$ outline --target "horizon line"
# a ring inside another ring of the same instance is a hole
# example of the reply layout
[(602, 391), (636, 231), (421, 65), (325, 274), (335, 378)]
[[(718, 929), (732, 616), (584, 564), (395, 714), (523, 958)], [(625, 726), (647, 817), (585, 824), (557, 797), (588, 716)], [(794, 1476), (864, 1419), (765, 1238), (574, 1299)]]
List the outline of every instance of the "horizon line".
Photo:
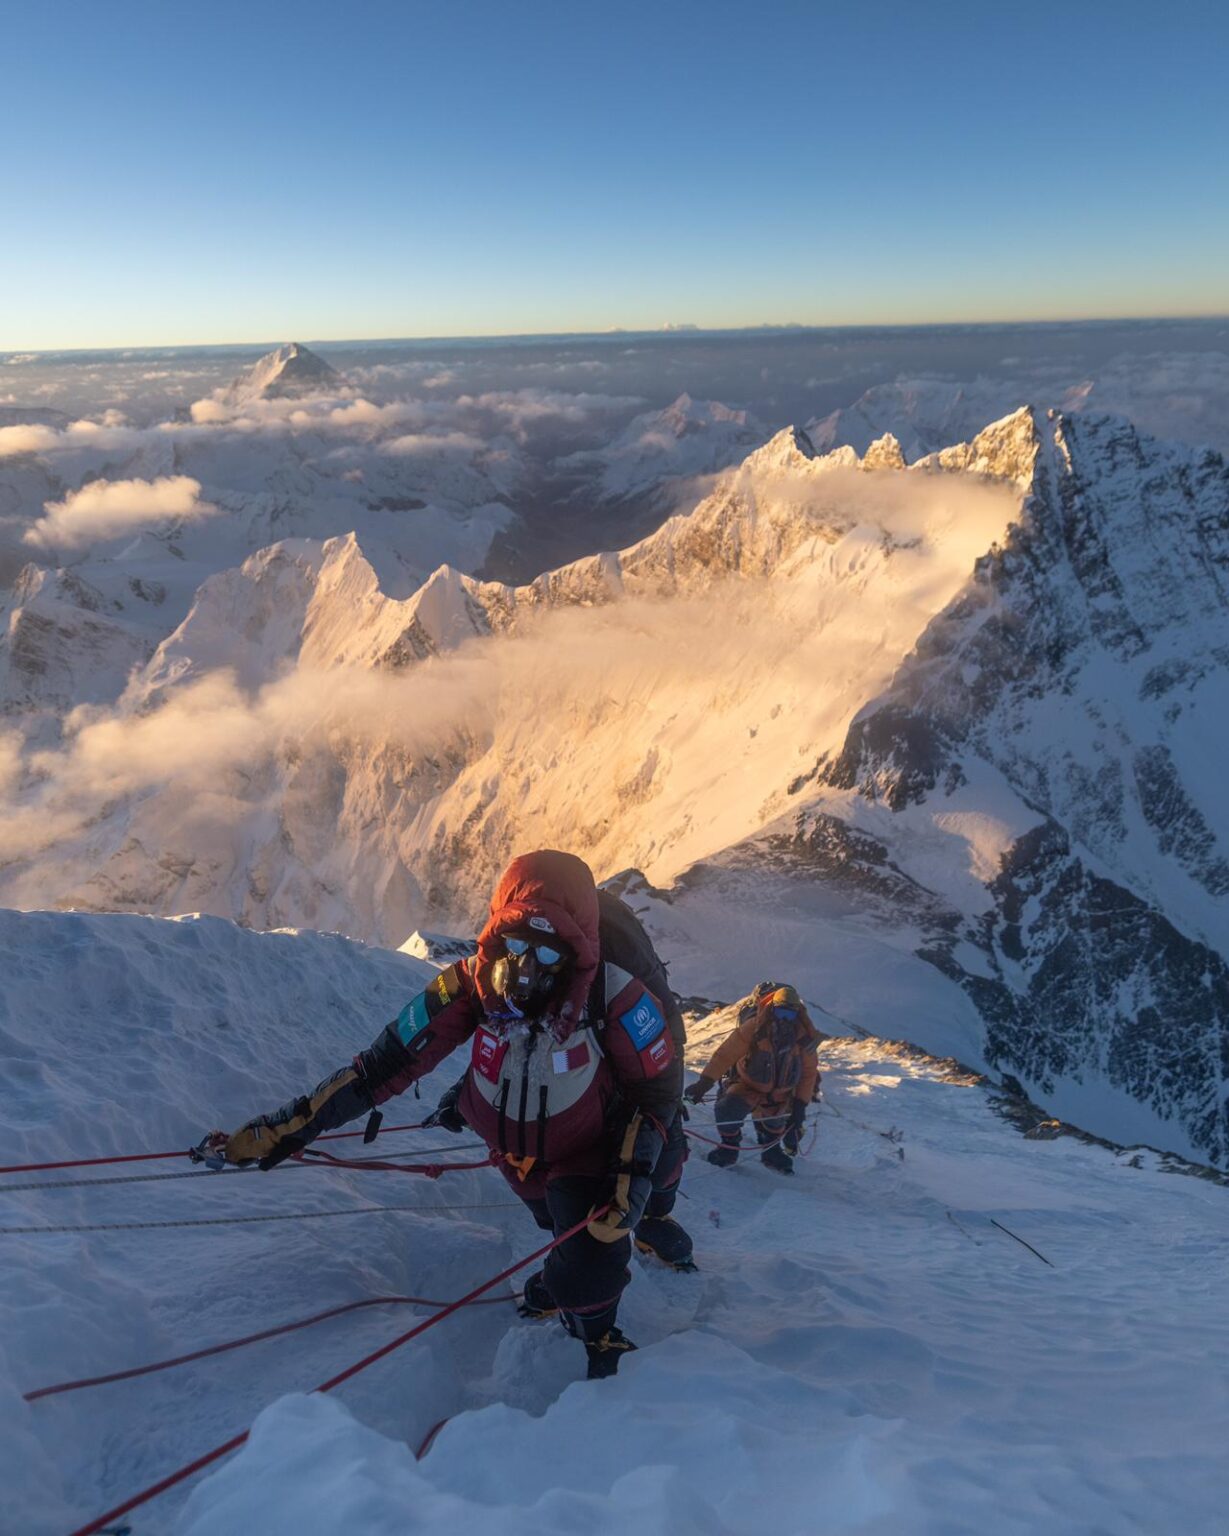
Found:
[(1109, 315), (917, 321), (848, 322), (836, 324), (787, 322), (731, 326), (709, 326), (679, 323), (650, 328), (612, 327), (599, 330), (476, 332), (461, 332), (411, 336), (384, 335), (312, 337), (302, 342), (293, 337), (257, 340), (149, 342), (67, 347), (12, 346), (0, 349), (0, 354), (6, 359), (28, 353), (32, 360), (46, 357), (67, 358), (92, 354), (192, 350), (225, 352), (295, 344), (320, 347), (426, 345), (466, 342), (547, 342), (616, 340), (622, 337), (664, 341), (699, 337), (882, 331), (926, 331), (1064, 327), (1229, 322), (1229, 311), (1165, 313), (1138, 315)]

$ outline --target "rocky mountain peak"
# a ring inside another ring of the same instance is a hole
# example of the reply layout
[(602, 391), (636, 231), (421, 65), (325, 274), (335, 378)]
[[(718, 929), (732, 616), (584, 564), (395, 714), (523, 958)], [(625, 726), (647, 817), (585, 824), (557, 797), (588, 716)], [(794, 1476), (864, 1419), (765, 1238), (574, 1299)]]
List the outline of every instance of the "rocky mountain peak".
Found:
[(964, 472), (1012, 482), (1026, 490), (1032, 483), (1034, 470), (1042, 443), (1049, 435), (1035, 410), (1027, 405), (986, 427), (969, 442), (946, 448), (919, 461), (921, 467)]
[(862, 467), (868, 469), (904, 469), (906, 465), (900, 443), (892, 433), (887, 433), (870, 444), (862, 458)]
[(302, 344), (290, 342), (266, 354), (236, 378), (226, 392), (225, 403), (237, 405), (260, 399), (291, 398), (334, 387), (341, 381), (341, 376), (321, 357)]
[(747, 457), (740, 466), (740, 470), (755, 473), (787, 471), (805, 466), (816, 458), (816, 451), (805, 431), (796, 426), (789, 426), (776, 433), (768, 442)]

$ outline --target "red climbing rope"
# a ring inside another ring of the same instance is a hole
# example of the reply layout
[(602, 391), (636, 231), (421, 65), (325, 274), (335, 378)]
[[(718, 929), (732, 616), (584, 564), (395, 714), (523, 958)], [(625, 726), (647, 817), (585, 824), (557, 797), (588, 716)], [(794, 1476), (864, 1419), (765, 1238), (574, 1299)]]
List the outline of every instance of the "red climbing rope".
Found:
[[(189, 1153), (186, 1149), (170, 1152), (133, 1154), (105, 1157), (69, 1160), (20, 1165), (0, 1166), (0, 1175), (127, 1163), (150, 1160), (157, 1160), (187, 1157)], [(328, 1133), (316, 1139), (323, 1141), (352, 1138), (366, 1135), (364, 1130), (350, 1132)], [(384, 1127), (380, 1134), (386, 1135), (391, 1133), (425, 1128), (425, 1121), (414, 1124)]]
[[(66, 1382), (37, 1389), (22, 1395), (27, 1402), (151, 1374), (227, 1352), (268, 1339), (285, 1335), (333, 1318), (374, 1306), (406, 1304), (437, 1308), (447, 1307), (447, 1302), (412, 1296), (382, 1296), (368, 1298), (337, 1306), (300, 1320), (277, 1326), (168, 1359), (99, 1376)], [(498, 1305), (517, 1299), (515, 1295), (477, 1300), (472, 1305)]]
[(446, 1417), (435, 1422), (424, 1437), (415, 1453), (415, 1459), (421, 1461), (431, 1447), (439, 1433), (450, 1421), (450, 1417)]
[[(461, 1309), (472, 1304), (487, 1291), (535, 1261), (543, 1257), (586, 1228), (589, 1222), (600, 1217), (610, 1208), (607, 1204), (518, 1262), (508, 1267), (412, 1328), (363, 1358), (314, 1389), (322, 1394), (330, 1391)], [(70, 1536), (95, 1536), (112, 1522), (189, 1478), (245, 1443), (251, 1431), (246, 1429), (227, 1441), (163, 1478), (153, 1485), (74, 1531)]]

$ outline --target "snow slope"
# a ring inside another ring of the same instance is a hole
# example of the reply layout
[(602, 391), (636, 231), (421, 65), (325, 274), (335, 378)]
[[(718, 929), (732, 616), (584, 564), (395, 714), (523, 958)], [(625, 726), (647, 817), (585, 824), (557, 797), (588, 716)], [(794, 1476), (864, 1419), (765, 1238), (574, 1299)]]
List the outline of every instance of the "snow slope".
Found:
[[(53, 1536), (94, 1516), (256, 1420), (251, 1443), (226, 1464), (130, 1516), (136, 1536), (217, 1536), (247, 1528), (279, 1536), (345, 1528), (374, 1536), (475, 1528), (496, 1535), (577, 1531), (806, 1536), (954, 1536), (1219, 1531), (1229, 1490), (1220, 1431), (1229, 1403), (1221, 1362), (1229, 1339), (1221, 1285), (1229, 1224), (1224, 1187), (1163, 1171), (1157, 1159), (1064, 1139), (1027, 1141), (1000, 1116), (976, 1079), (878, 1040), (834, 1039), (822, 1048), (825, 1093), (815, 1142), (790, 1184), (750, 1161), (723, 1173), (692, 1160), (680, 1212), (694, 1233), (701, 1273), (679, 1277), (636, 1259), (622, 1319), (641, 1347), (611, 1383), (583, 1383), (580, 1350), (553, 1323), (526, 1325), (497, 1305), (448, 1321), (322, 1399), (306, 1391), (426, 1315), (422, 1308), (376, 1308), (178, 1370), (26, 1405), (18, 1394), (53, 1381), (131, 1366), (375, 1294), (453, 1297), (538, 1245), (537, 1232), (492, 1170), (425, 1180), (304, 1169), (50, 1190), (5, 1191), (0, 1228), (319, 1214), (315, 1219), (0, 1237), (0, 1448), (7, 1531)], [(365, 1042), (430, 967), (313, 933), (249, 935), (218, 921), (3, 913), (3, 1047), (14, 1066), (0, 1148), (4, 1162), (174, 1146), (306, 1086)], [(728, 1020), (719, 1015), (692, 1030), (691, 1060), (700, 1065)], [(422, 1098), (393, 1105), (400, 1118), (416, 1120), (451, 1074), (446, 1064)], [(411, 1452), (442, 1416), (451, 1416), (421, 1462)], [(384, 1152), (430, 1138), (390, 1135)], [(744, 949), (744, 977), (755, 980), (758, 956)], [(723, 933), (724, 964), (733, 965), (737, 940)], [(353, 1215), (371, 1205), (421, 1207)], [(1049, 1265), (991, 1222), (1033, 1244)]]

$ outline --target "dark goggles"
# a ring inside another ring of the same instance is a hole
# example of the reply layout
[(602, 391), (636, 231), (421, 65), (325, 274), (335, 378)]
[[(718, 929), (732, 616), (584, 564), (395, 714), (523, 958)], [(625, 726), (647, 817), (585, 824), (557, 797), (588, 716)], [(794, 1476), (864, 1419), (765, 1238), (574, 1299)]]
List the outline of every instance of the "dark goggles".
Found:
[(507, 954), (519, 959), (532, 950), (539, 964), (548, 969), (560, 966), (569, 957), (565, 951), (541, 941), (532, 941), (523, 937), (506, 936), (503, 941)]
[(773, 1016), (777, 1019), (788, 1021), (795, 1021), (799, 1016), (798, 1010), (792, 1008), (779, 1006), (773, 1008)]

